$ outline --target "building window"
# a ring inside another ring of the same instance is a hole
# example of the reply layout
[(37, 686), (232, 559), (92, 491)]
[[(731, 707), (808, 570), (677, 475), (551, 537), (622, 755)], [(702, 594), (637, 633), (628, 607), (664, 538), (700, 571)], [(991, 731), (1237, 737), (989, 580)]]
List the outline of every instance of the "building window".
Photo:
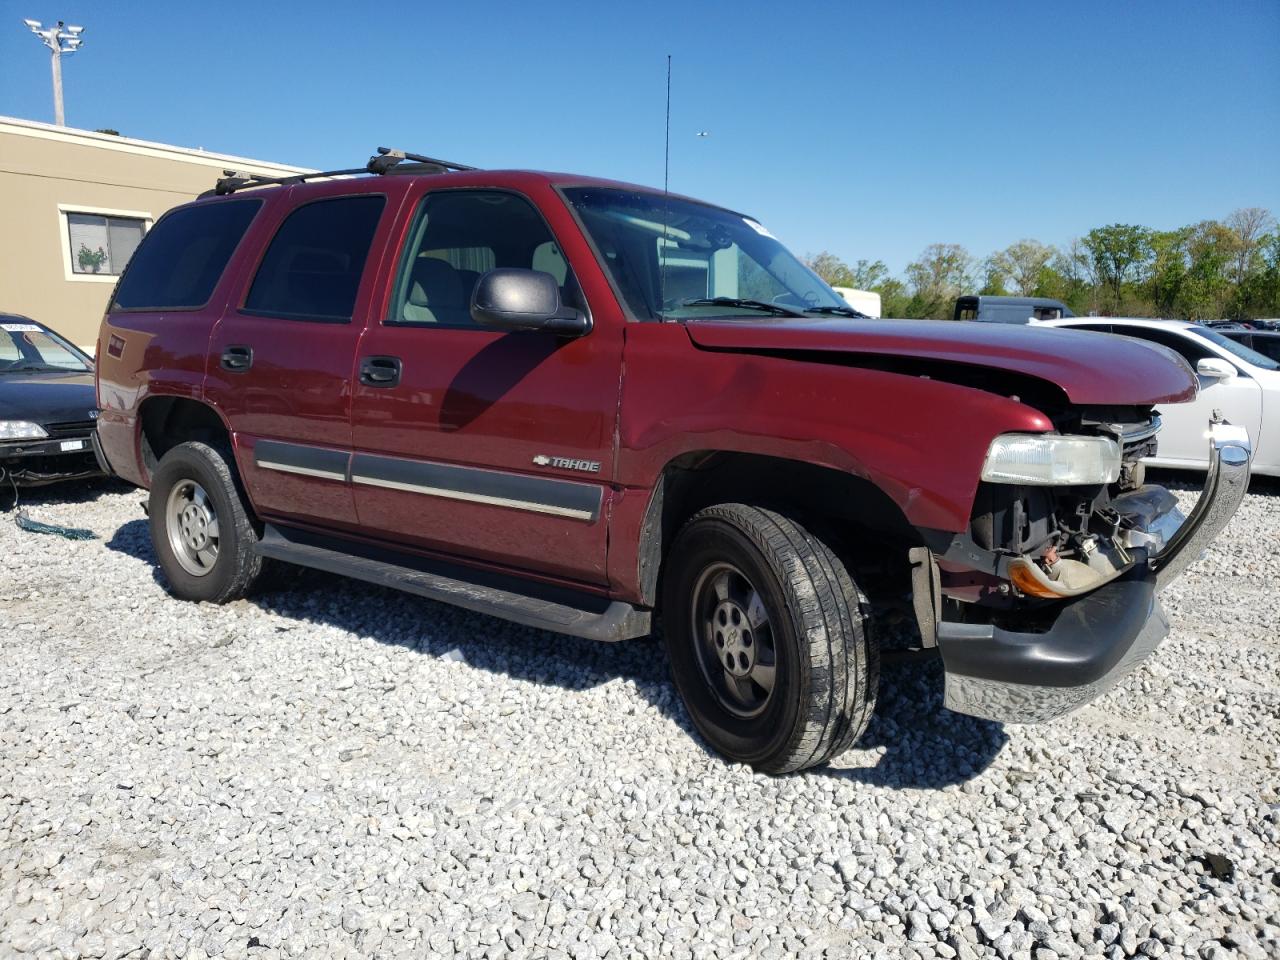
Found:
[(121, 274), (145, 232), (145, 221), (137, 218), (111, 217), (80, 213), (66, 213), (73, 273), (81, 274), (95, 274), (117, 276)]
[(67, 280), (114, 282), (122, 273), (152, 222), (152, 215), (148, 212), (109, 209), (58, 204), (58, 211), (65, 276)]

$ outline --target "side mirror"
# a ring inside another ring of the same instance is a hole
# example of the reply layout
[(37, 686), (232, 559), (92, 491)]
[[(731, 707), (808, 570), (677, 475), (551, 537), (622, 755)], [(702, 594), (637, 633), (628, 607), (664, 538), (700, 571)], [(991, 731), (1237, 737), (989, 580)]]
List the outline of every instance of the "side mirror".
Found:
[(485, 273), (476, 284), (470, 303), (470, 313), (476, 323), (483, 326), (512, 331), (543, 331), (571, 337), (583, 336), (591, 330), (591, 321), (586, 315), (561, 303), (559, 287), (554, 277), (545, 272), (516, 268), (496, 268)]
[(1202, 358), (1197, 362), (1196, 371), (1200, 377), (1217, 380), (1225, 380), (1233, 378), (1237, 375), (1237, 370), (1230, 362), (1219, 358)]

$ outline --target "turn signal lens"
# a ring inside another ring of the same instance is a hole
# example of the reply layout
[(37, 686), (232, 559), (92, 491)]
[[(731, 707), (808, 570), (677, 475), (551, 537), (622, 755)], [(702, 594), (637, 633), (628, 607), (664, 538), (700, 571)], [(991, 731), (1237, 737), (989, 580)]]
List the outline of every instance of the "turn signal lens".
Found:
[(1030, 568), (1030, 562), (1019, 559), (1011, 562), (1008, 567), (1009, 578), (1014, 585), (1026, 595), (1044, 598), (1058, 598), (1064, 595), (1055, 591), (1043, 583)]

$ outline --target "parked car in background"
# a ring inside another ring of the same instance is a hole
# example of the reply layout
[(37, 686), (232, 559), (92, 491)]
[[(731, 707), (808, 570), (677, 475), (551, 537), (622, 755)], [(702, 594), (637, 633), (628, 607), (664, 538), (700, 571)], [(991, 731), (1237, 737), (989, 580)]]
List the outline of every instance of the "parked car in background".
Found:
[(207, 197), (169, 211), (144, 238), (116, 289), (99, 334), (100, 440), (117, 474), (150, 490), (149, 523), (157, 559), (174, 596), (227, 603), (251, 588), (265, 557), (326, 569), (554, 631), (609, 641), (645, 636), (660, 611), (668, 661), (693, 723), (723, 756), (774, 773), (820, 765), (855, 742), (869, 723), (878, 689), (878, 644), (867, 601), (911, 604), (923, 645), (941, 651), (950, 709), (1003, 721), (1047, 721), (1098, 697), (1153, 651), (1169, 628), (1155, 593), (1197, 557), (1238, 508), (1248, 483), (1248, 443), (1240, 430), (1202, 418), (1200, 442), (1216, 465), (1194, 512), (1184, 518), (1169, 490), (1132, 484), (1133, 470), (1158, 426), (1151, 409), (1193, 401), (1196, 378), (1169, 352), (1119, 340), (1101, 352), (1081, 335), (1051, 329), (863, 318), (750, 216), (656, 190), (575, 175), (473, 170), (386, 150), (361, 177), (317, 174), (270, 182), (227, 177)]
[(868, 318), (880, 318), (882, 314), (882, 298), (878, 292), (862, 290), (849, 287), (833, 286), (832, 289), (837, 293), (853, 308)]
[(94, 452), (96, 406), (93, 361), (81, 350), (43, 324), (21, 315), (0, 314), (0, 484), (35, 485), (102, 474)]
[(1273, 332), (1262, 329), (1258, 329), (1247, 331), (1233, 331), (1218, 329), (1222, 335), (1266, 356), (1275, 361), (1280, 362), (1280, 332)]
[(1000, 296), (971, 295), (958, 298), (955, 306), (953, 320), (971, 320), (1011, 324), (1023, 324), (1033, 321), (1043, 321), (1073, 317), (1074, 313), (1061, 301), (1047, 298)]
[(1156, 466), (1204, 469), (1209, 462), (1204, 449), (1204, 420), (1219, 409), (1230, 423), (1245, 427), (1253, 444), (1253, 473), (1280, 476), (1280, 361), (1238, 342), (1234, 333), (1184, 321), (1120, 318), (1075, 318), (1049, 322), (1049, 326), (1115, 334), (1165, 346), (1181, 356), (1196, 373), (1200, 388), (1195, 400), (1187, 404), (1158, 406), (1164, 424), (1158, 438), (1158, 453), (1145, 461)]

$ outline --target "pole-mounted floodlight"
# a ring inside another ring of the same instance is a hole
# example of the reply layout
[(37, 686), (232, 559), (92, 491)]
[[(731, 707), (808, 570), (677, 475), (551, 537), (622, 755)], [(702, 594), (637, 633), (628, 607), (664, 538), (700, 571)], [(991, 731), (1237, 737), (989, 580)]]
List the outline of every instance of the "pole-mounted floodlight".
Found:
[(24, 23), (51, 51), (53, 87), (55, 110), (55, 123), (60, 126), (65, 126), (63, 103), (61, 68), (61, 56), (73, 54), (78, 51), (82, 44), (83, 27), (74, 25), (68, 26), (61, 20), (54, 26), (46, 28), (37, 20), (25, 19)]

